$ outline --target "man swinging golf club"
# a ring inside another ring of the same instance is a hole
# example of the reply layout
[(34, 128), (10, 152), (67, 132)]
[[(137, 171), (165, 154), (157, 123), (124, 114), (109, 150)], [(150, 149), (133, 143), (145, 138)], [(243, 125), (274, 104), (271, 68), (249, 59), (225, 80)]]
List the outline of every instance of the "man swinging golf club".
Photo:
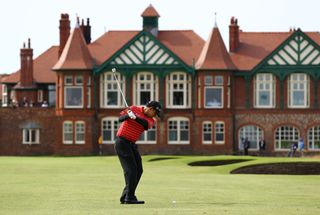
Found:
[[(139, 201), (135, 195), (135, 191), (141, 177), (143, 170), (141, 157), (139, 153), (137, 145), (135, 143), (143, 132), (153, 127), (155, 122), (154, 117), (160, 115), (161, 107), (160, 103), (156, 101), (149, 101), (145, 107), (136, 106), (132, 106), (128, 107), (120, 87), (118, 82), (118, 86), (124, 100), (124, 102), (127, 108), (120, 113), (119, 122), (122, 122), (119, 128), (116, 136), (115, 145), (115, 150), (119, 158), (121, 165), (123, 169), (125, 181), (125, 186), (121, 195), (120, 200), (121, 204), (144, 204), (144, 201)], [(113, 73), (115, 73), (115, 69), (112, 69)], [(115, 75), (116, 82), (118, 81)]]

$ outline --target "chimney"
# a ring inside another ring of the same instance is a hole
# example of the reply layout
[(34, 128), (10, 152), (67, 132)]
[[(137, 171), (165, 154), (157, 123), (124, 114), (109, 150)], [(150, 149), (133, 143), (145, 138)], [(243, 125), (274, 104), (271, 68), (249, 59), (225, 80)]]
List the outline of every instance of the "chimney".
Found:
[(61, 14), (60, 24), (59, 28), (60, 34), (60, 40), (58, 56), (59, 58), (64, 48), (70, 34), (70, 24), (69, 15), (67, 14)]
[(231, 21), (229, 27), (229, 51), (231, 52), (235, 52), (239, 45), (239, 28), (237, 18), (236, 20), (233, 16), (231, 19)]
[(29, 38), (28, 41), (28, 46), (27, 48), (24, 42), (23, 47), (24, 48), (20, 49), (21, 68), (20, 69), (20, 83), (21, 87), (29, 87), (33, 85), (33, 50), (31, 47), (31, 43)]
[(84, 37), (87, 44), (90, 44), (91, 40), (91, 30), (90, 21), (88, 17), (87, 20), (86, 24), (85, 26), (83, 18), (80, 26), (80, 28), (82, 32)]

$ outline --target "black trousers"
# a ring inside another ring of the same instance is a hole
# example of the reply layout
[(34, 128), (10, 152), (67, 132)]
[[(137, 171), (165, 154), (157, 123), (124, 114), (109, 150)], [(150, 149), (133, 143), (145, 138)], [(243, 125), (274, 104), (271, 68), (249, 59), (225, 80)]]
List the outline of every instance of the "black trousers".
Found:
[(135, 194), (136, 189), (142, 174), (143, 170), (141, 157), (136, 144), (129, 141), (121, 137), (117, 137), (115, 141), (115, 150), (119, 158), (121, 165), (123, 169), (125, 181), (125, 186), (123, 190), (122, 194), (120, 198), (120, 201), (129, 200), (134, 200), (136, 199)]

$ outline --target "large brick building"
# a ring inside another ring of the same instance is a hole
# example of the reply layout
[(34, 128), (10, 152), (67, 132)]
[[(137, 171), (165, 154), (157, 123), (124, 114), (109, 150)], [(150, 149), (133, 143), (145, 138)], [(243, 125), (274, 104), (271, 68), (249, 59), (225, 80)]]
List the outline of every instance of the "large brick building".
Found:
[(109, 31), (91, 43), (91, 27), (89, 21), (78, 23), (74, 29), (70, 28), (69, 14), (62, 14), (60, 21), (60, 45), (51, 47), (34, 60), (30, 40), (21, 50), (21, 68), (16, 72), (2, 78), (0, 118), (0, 155), (56, 154), (71, 155), (97, 154), (99, 150), (98, 140), (101, 135), (103, 154), (113, 154), (113, 142), (118, 126), (118, 116), (124, 105), (111, 70), (117, 68), (117, 76), (128, 103), (135, 105), (143, 105), (150, 100), (159, 100), (163, 107), (163, 112), (155, 127), (142, 135), (139, 142), (142, 153), (183, 154), (230, 154), (239, 152), (242, 147), (241, 140), (247, 138), (251, 141), (250, 148), (251, 154), (259, 151), (258, 142), (261, 137), (266, 140), (266, 154), (285, 154), (293, 143), (303, 136), (307, 153), (316, 153), (320, 151), (320, 114), (319, 103), (320, 89), (319, 85), (320, 71), (320, 34), (316, 32), (304, 32), (299, 29), (293, 29), (287, 32), (245, 32), (240, 29), (237, 19), (231, 18), (229, 29), (229, 52), (227, 49), (217, 26), (213, 26), (211, 34), (206, 41), (191, 30), (179, 30), (164, 31), (159, 29), (158, 21), (160, 16), (151, 5), (142, 13), (143, 29), (135, 31)]

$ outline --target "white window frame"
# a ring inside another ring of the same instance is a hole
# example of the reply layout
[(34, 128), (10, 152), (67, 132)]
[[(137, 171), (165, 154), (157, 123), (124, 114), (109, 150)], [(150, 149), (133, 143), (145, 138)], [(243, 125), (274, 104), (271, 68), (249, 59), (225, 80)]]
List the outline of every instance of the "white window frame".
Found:
[[(225, 123), (222, 121), (216, 121), (214, 124), (214, 140), (215, 142), (213, 143), (218, 144), (225, 144)], [(223, 134), (223, 141), (221, 141), (217, 140), (217, 134), (221, 134), (221, 133)], [(224, 130), (221, 132), (220, 130), (219, 131), (217, 125), (223, 125), (222, 129)]]
[[(40, 144), (40, 129), (34, 129), (36, 128), (30, 129), (28, 129), (24, 128), (23, 131), (23, 144)], [(28, 141), (27, 140), (27, 134), (28, 134), (30, 138), (31, 138), (32, 134), (32, 131), (35, 131), (36, 132), (35, 141), (31, 141), (31, 139)]]
[[(74, 129), (75, 133), (75, 144), (85, 144), (86, 135), (86, 131), (85, 133), (86, 129), (85, 122), (83, 121), (77, 121), (74, 123), (75, 127)], [(78, 134), (82, 134), (83, 136), (83, 140), (79, 140), (78, 138)], [(81, 129), (81, 126), (79, 130), (79, 127), (77, 126), (81, 125), (82, 127)]]
[[(146, 131), (145, 130), (141, 136), (142, 138), (143, 136), (143, 140), (139, 140), (135, 143), (140, 144), (156, 144), (157, 142), (157, 134), (156, 125), (154, 125), (154, 126)], [(148, 132), (155, 132), (155, 140), (148, 140)]]
[[(288, 91), (288, 107), (291, 108), (308, 108), (310, 103), (309, 101), (310, 97), (309, 96), (310, 86), (309, 81), (309, 77), (307, 74), (303, 73), (294, 73), (289, 76)], [(294, 105), (293, 102), (293, 93), (295, 92), (303, 92), (304, 96), (304, 104), (302, 105)], [(299, 87), (299, 89), (293, 89), (295, 85)], [(300, 88), (301, 84), (303, 84), (303, 89)], [(303, 80), (300, 80), (300, 77), (303, 77)], [(295, 81), (295, 76), (297, 76), (297, 78)]]
[(73, 76), (67, 75), (69, 76), (65, 76), (64, 79), (64, 85), (68, 86), (72, 86), (73, 84)]
[(224, 76), (220, 75), (216, 75), (214, 79), (215, 79), (215, 82), (214, 82), (216, 86), (223, 86), (224, 84)]
[[(118, 117), (106, 117), (101, 120), (101, 129), (102, 143), (105, 144), (114, 144), (114, 141), (116, 136), (117, 130), (118, 130), (120, 126), (120, 122), (118, 121)], [(110, 130), (107, 126), (108, 126), (108, 122), (110, 122), (111, 129), (111, 138), (107, 140), (102, 139), (104, 138), (103, 134), (105, 130)]]
[[(159, 100), (158, 97), (158, 88), (159, 82), (158, 77), (154, 74), (150, 72), (139, 72), (139, 73), (135, 75), (133, 79), (134, 80), (133, 84), (134, 82), (134, 104), (137, 105), (146, 105), (140, 103), (141, 97), (141, 92), (150, 92), (150, 101), (155, 100)], [(150, 89), (149, 90), (143, 89), (141, 89), (141, 85), (148, 86), (146, 85), (150, 85)], [(147, 79), (148, 76), (150, 76), (150, 80)]]
[[(122, 108), (124, 107), (124, 103), (119, 88), (118, 90), (118, 85), (113, 75), (114, 75), (111, 71), (107, 71), (109, 72), (106, 72), (100, 76), (100, 108)], [(126, 98), (126, 83), (125, 76), (117, 72), (115, 74), (120, 83), (121, 88), (124, 95)], [(115, 105), (108, 105), (108, 91), (117, 93), (117, 104)], [(108, 87), (109, 83), (112, 88), (111, 91)], [(110, 78), (110, 80), (107, 79)]]
[[(64, 89), (64, 107), (67, 108), (78, 108), (80, 109), (84, 107), (84, 99), (83, 90), (83, 86), (65, 86)], [(72, 88), (80, 88), (81, 90), (81, 105), (67, 105), (67, 89), (71, 89)]]
[[(314, 126), (308, 129), (308, 150), (313, 151), (320, 151), (320, 125), (316, 126)], [(319, 148), (315, 148), (315, 143), (316, 141), (319, 145)]]
[(8, 105), (8, 89), (6, 84), (2, 84), (2, 105), (3, 107), (7, 107)]
[[(274, 134), (274, 139), (275, 139), (274, 143), (275, 143), (274, 147), (276, 151), (287, 151), (291, 149), (291, 145), (290, 145), (286, 148), (284, 148), (281, 146), (282, 142), (287, 141), (294, 142), (298, 142), (300, 135), (299, 129), (291, 125), (284, 125), (275, 129)], [(289, 130), (285, 130), (288, 128), (289, 128)], [(278, 141), (277, 138), (277, 134), (278, 136)], [(292, 133), (291, 131), (292, 129)]]
[[(273, 74), (269, 73), (260, 73), (255, 76), (255, 88), (254, 86), (255, 92), (255, 108), (274, 108), (275, 106), (275, 100), (276, 84), (275, 77)], [(260, 95), (259, 97), (260, 92), (265, 92), (269, 93), (270, 99), (269, 104), (267, 105), (260, 105)], [(264, 89), (260, 89), (260, 86), (264, 87), (262, 88)]]
[[(204, 121), (202, 124), (202, 143), (205, 144), (212, 144), (213, 140), (213, 129), (212, 122), (210, 121)], [(209, 142), (209, 140), (205, 140), (205, 134), (209, 134), (211, 139)]]
[[(184, 72), (173, 72), (166, 76), (166, 106), (169, 108), (174, 108), (179, 109), (190, 108), (191, 106), (191, 76), (188, 74)], [(174, 105), (173, 97), (174, 92), (183, 92), (183, 105)], [(183, 90), (179, 89), (174, 89), (174, 85), (179, 85), (182, 84), (183, 86)], [(180, 77), (183, 77), (183, 80), (180, 80)], [(176, 75), (177, 79), (173, 80)]]
[[(73, 122), (71, 121), (64, 121), (63, 123), (62, 130), (63, 140), (63, 144), (73, 144), (73, 138), (74, 140), (73, 135), (74, 134), (73, 127)], [(71, 132), (66, 132), (65, 127), (65, 125), (71, 125)], [(65, 137), (66, 134), (71, 134), (71, 140), (66, 140)]]
[[(204, 89), (204, 107), (207, 109), (222, 109), (224, 106), (224, 88), (221, 86), (205, 86)], [(207, 106), (206, 103), (207, 105), (207, 101), (206, 90), (209, 89), (221, 89), (221, 105), (219, 106)]]
[[(264, 137), (264, 131), (258, 126), (250, 124), (242, 126), (241, 126), (238, 133), (238, 145), (239, 149), (243, 149), (243, 144), (242, 140), (246, 139), (247, 137), (250, 142), (250, 146), (249, 150), (259, 150), (259, 140)], [(256, 147), (253, 147), (253, 146), (252, 142), (255, 141), (256, 143)]]
[[(190, 120), (188, 118), (182, 117), (172, 117), (168, 119), (168, 144), (174, 144), (185, 145), (190, 144)], [(181, 131), (184, 131), (181, 129), (181, 125), (180, 123), (184, 121), (186, 121), (188, 124), (188, 140), (186, 141), (181, 141)], [(177, 131), (177, 140), (175, 141), (170, 140), (170, 121), (176, 122), (177, 124), (177, 128), (176, 133)]]

